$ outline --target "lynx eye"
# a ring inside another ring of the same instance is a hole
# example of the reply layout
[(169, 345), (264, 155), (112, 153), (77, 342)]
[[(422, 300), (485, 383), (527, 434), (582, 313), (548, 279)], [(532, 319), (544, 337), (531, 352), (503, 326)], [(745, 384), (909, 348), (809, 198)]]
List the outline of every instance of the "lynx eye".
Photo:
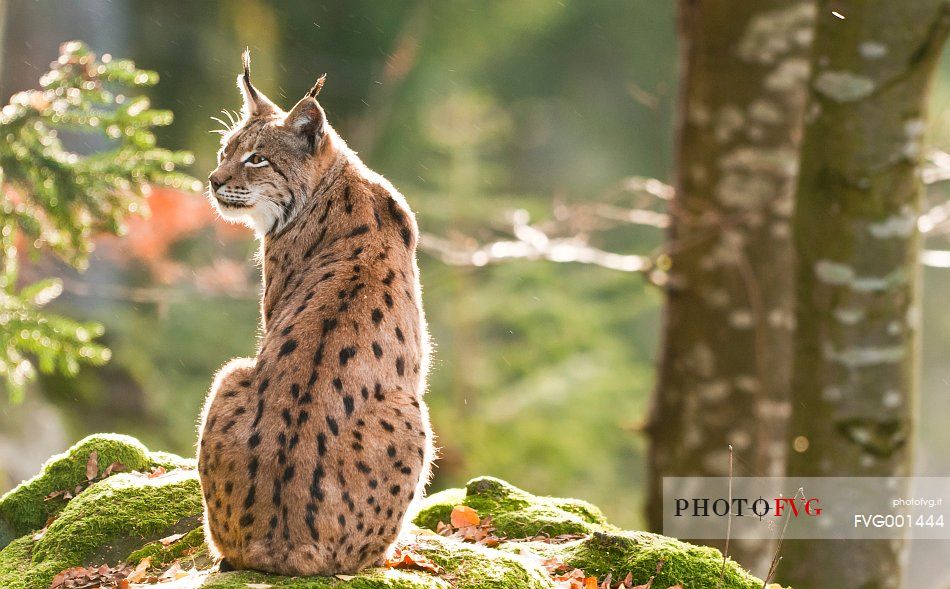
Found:
[(263, 156), (255, 152), (251, 154), (244, 160), (244, 164), (248, 166), (255, 167), (261, 167), (269, 164), (269, 161)]

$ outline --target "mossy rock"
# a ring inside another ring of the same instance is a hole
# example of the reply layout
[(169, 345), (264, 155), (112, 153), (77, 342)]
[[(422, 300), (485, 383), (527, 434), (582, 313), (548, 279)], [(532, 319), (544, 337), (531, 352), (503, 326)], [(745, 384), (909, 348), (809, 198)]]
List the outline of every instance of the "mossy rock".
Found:
[(258, 584), (291, 589), (320, 589), (332, 587), (343, 589), (507, 589), (550, 589), (551, 583), (545, 571), (529, 560), (477, 545), (464, 543), (430, 533), (414, 537), (413, 548), (415, 552), (425, 557), (443, 569), (437, 574), (420, 571), (407, 571), (378, 568), (370, 569), (355, 576), (291, 578), (242, 571), (213, 575), (202, 587), (221, 589), (246, 589), (248, 584)]
[(42, 535), (28, 535), (16, 540), (0, 552), (0, 587), (11, 589), (47, 588), (57, 573), (68, 568), (126, 561), (130, 553), (148, 543), (170, 535), (191, 529), (199, 523), (202, 510), (199, 483), (193, 470), (177, 470), (156, 478), (132, 474), (119, 474), (95, 483), (70, 501)]
[(468, 482), (465, 489), (449, 489), (430, 496), (421, 505), (414, 520), (420, 527), (435, 530), (439, 522), (449, 523), (452, 508), (457, 505), (465, 505), (477, 511), (481, 517), (491, 516), (497, 535), (509, 538), (528, 538), (540, 535), (556, 536), (564, 534), (582, 534), (615, 529), (607, 523), (599, 508), (580, 500), (535, 496), (504, 481), (491, 477), (479, 477)]
[[(0, 587), (7, 589), (47, 589), (56, 573), (73, 566), (134, 565), (148, 557), (152, 573), (159, 573), (175, 562), (196, 571), (185, 580), (188, 587), (235, 589), (266, 586), (282, 589), (550, 589), (554, 584), (542, 564), (550, 557), (601, 579), (610, 572), (616, 580), (631, 572), (637, 585), (657, 574), (653, 586), (659, 589), (678, 584), (687, 589), (717, 586), (723, 558), (716, 549), (695, 546), (654, 534), (622, 531), (608, 524), (598, 508), (582, 501), (535, 496), (500, 480), (488, 477), (471, 480), (465, 489), (455, 489), (435, 494), (422, 503), (414, 522), (432, 530), (442, 521), (449, 521), (453, 506), (463, 504), (494, 520), (497, 534), (508, 539), (495, 548), (468, 543), (414, 527), (410, 532), (411, 549), (441, 568), (438, 574), (420, 570), (372, 568), (353, 576), (321, 577), (285, 577), (250, 571), (217, 573), (208, 554), (200, 524), (201, 493), (192, 462), (172, 455), (151, 453), (131, 438), (110, 435), (89, 437), (66, 453), (49, 460), (41, 474), (7, 494), (0, 505), (6, 521), (15, 521), (21, 535), (0, 550)], [(121, 473), (95, 482), (69, 501), (60, 500), (57, 508), (51, 510), (44, 499), (50, 492), (85, 481), (85, 464), (92, 449), (98, 451), (101, 466), (118, 460), (131, 469), (144, 471), (159, 465), (173, 468), (167, 474), (152, 478), (138, 473)], [(763, 584), (727, 559), (723, 589), (750, 589)], [(582, 537), (557, 543), (537, 541), (538, 535), (578, 534)], [(159, 541), (173, 534), (183, 535), (172, 543)], [(40, 533), (48, 515), (57, 517)]]
[(623, 579), (630, 572), (635, 584), (644, 584), (654, 576), (653, 587), (663, 588), (679, 585), (685, 588), (719, 587), (722, 574), (722, 587), (752, 589), (761, 589), (764, 583), (730, 559), (726, 559), (724, 567), (721, 551), (710, 547), (693, 545), (669, 537), (643, 532), (620, 531), (615, 533), (596, 532), (584, 538), (561, 544), (530, 542), (522, 544), (503, 544), (498, 548), (518, 554), (539, 555), (546, 558), (554, 557), (570, 567), (584, 570), (586, 574), (602, 579), (610, 573), (615, 580)]
[(136, 566), (147, 557), (152, 567), (163, 567), (172, 564), (175, 560), (186, 557), (198, 566), (206, 568), (214, 564), (207, 547), (205, 541), (203, 528), (199, 526), (184, 534), (180, 539), (168, 544), (158, 541), (152, 542), (131, 553), (125, 561), (130, 566)]
[(67, 500), (60, 497), (47, 500), (48, 495), (59, 491), (70, 490), (87, 483), (86, 466), (92, 451), (97, 451), (100, 474), (113, 462), (121, 463), (124, 471), (146, 471), (159, 466), (169, 469), (194, 467), (194, 462), (174, 455), (162, 452), (150, 452), (137, 440), (128, 436), (113, 434), (96, 434), (83, 439), (64, 453), (52, 456), (43, 466), (39, 474), (24, 482), (0, 497), (0, 549), (15, 538), (43, 527), (48, 519), (60, 512), (67, 504)]

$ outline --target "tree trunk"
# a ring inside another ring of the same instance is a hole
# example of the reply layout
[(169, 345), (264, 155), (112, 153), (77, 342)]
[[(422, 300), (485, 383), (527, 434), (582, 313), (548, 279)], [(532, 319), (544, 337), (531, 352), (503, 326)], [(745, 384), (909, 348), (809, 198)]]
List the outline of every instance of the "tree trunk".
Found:
[[(811, 1), (747, 0), (728, 2), (684, 0), (680, 1), (681, 81), (673, 222), (668, 241), (671, 263), (666, 293), (665, 322), (657, 386), (648, 430), (651, 438), (648, 518), (653, 529), (662, 525), (662, 476), (724, 476), (729, 474), (729, 444), (734, 448), (735, 475), (782, 475), (784, 468), (793, 321), (791, 221), (815, 7)], [(730, 553), (739, 562), (764, 574), (772, 554), (768, 543), (732, 543)]]
[[(919, 327), (918, 272), (919, 237), (917, 227), (922, 191), (918, 176), (928, 90), (948, 25), (946, 0), (839, 0), (820, 2), (794, 231), (798, 259), (795, 357), (790, 436), (795, 450), (789, 460), (789, 476), (909, 476)], [(788, 542), (777, 577), (797, 587), (894, 587), (899, 585), (901, 543), (881, 541)]]

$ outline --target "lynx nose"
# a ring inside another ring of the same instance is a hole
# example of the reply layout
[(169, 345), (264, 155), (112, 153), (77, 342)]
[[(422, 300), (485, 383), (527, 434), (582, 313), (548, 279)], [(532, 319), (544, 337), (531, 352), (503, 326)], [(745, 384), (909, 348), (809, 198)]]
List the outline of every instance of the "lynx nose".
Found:
[(224, 185), (230, 178), (221, 179), (221, 177), (213, 172), (209, 177), (209, 181), (212, 191), (216, 193), (220, 187)]

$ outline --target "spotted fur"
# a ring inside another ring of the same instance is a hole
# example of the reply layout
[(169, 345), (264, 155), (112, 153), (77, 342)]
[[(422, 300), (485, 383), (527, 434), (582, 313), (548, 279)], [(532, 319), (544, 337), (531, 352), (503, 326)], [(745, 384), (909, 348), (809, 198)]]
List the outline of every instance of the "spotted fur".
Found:
[(237, 78), (245, 100), (243, 120), (224, 136), (218, 166), (211, 175), (210, 198), (224, 218), (249, 224), (261, 237), (263, 267), (262, 336), (257, 357), (232, 360), (217, 373), (201, 417), (198, 462), (205, 507), (206, 536), (213, 553), (232, 566), (295, 575), (351, 573), (381, 561), (401, 530), (412, 502), (422, 495), (433, 453), (432, 436), (423, 397), (427, 369), (428, 343), (415, 258), (417, 227), (405, 200), (386, 179), (367, 169), (329, 125), (315, 97), (321, 83), (286, 114), (251, 85), (245, 57), (245, 74)]

